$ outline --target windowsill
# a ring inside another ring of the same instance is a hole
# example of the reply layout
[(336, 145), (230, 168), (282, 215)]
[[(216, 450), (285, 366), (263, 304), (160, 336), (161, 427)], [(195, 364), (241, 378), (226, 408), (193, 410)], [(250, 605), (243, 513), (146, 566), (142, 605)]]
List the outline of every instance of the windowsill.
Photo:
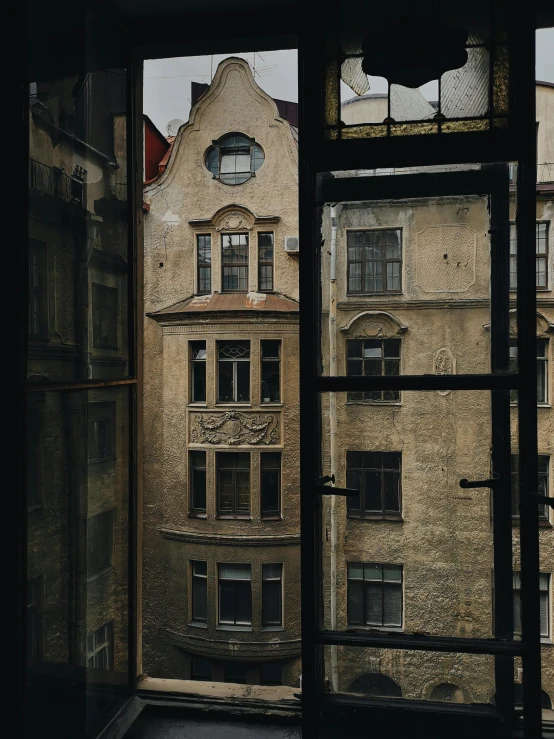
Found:
[(87, 583), (89, 583), (96, 580), (113, 569), (113, 565), (109, 565), (109, 566), (102, 570), (96, 573), (87, 576)]
[(207, 402), (205, 401), (192, 401), (187, 404), (188, 406), (201, 407), (207, 407)]
[(357, 520), (369, 520), (399, 522), (403, 522), (404, 520), (402, 514), (362, 514), (358, 515), (350, 513), (346, 514), (348, 519)]
[(106, 462), (115, 461), (116, 457), (114, 456), (107, 456), (109, 457), (96, 458), (92, 458), (88, 459), (88, 464), (91, 465), (96, 465), (101, 464)]
[(350, 624), (346, 626), (348, 631), (361, 631), (365, 632), (372, 631), (376, 631), (382, 633), (403, 633), (404, 631), (403, 627), (385, 626), (372, 626), (350, 625)]
[(404, 294), (402, 290), (398, 291), (374, 292), (365, 292), (347, 293), (346, 298), (371, 297), (377, 297), (382, 298), (390, 295), (396, 296)]
[(261, 401), (259, 406), (266, 407), (283, 407), (284, 405), (285, 404), (281, 401)]
[(207, 519), (207, 513), (203, 512), (195, 512), (191, 511), (188, 515), (189, 518)]
[(216, 514), (215, 518), (218, 520), (253, 520), (251, 514)]
[(285, 630), (283, 626), (264, 626), (266, 627), (262, 627), (262, 632), (282, 632)]
[(345, 405), (361, 405), (368, 406), (366, 405), (375, 406), (402, 406), (402, 401), (375, 401), (367, 400), (369, 401), (359, 400), (347, 400)]
[(243, 407), (252, 407), (252, 403), (249, 401), (218, 401), (216, 403), (216, 407), (238, 407), (236, 406)]
[[(548, 409), (552, 408), (552, 407), (550, 403), (537, 403), (537, 408), (540, 409)], [(516, 402), (510, 402), (510, 407), (513, 408), (517, 408), (518, 406), (517, 400)]]
[(205, 629), (207, 629), (208, 628), (207, 623), (199, 622), (195, 622), (193, 621), (186, 624), (190, 627)]
[[(549, 520), (543, 519), (539, 519), (539, 528), (552, 528), (553, 524)], [(512, 516), (512, 527), (518, 528), (520, 524), (520, 516)]]
[(283, 519), (282, 515), (277, 513), (275, 514), (262, 514), (261, 517), (260, 517), (262, 521), (279, 521)]
[(216, 628), (223, 631), (229, 631), (252, 632), (252, 626), (229, 625), (223, 624), (219, 624)]
[(224, 290), (222, 289), (220, 293), (221, 294), (246, 294), (250, 291), (246, 290)]
[(551, 645), (554, 643), (550, 637), (541, 637), (540, 640), (542, 646), (542, 644), (547, 645)]

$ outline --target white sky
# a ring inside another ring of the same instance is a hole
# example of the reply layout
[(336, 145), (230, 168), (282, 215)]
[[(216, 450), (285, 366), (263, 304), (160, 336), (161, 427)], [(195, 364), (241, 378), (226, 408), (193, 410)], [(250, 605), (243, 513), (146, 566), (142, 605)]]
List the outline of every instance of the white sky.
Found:
[[(292, 101), (298, 101), (297, 68), (297, 52), (293, 50), (241, 54), (230, 54), (196, 57), (186, 57), (144, 61), (144, 111), (164, 135), (167, 135), (167, 123), (173, 119), (187, 120), (190, 109), (190, 99), (191, 81), (209, 83), (220, 61), (229, 56), (238, 56), (248, 60), (255, 73), (257, 84), (272, 97)], [(537, 50), (536, 79), (554, 83), (554, 29), (542, 29), (537, 32)], [(387, 88), (384, 78), (372, 78), (370, 92), (385, 92)], [(432, 82), (421, 89), (427, 99), (435, 100), (437, 95)], [(355, 94), (341, 82), (341, 96), (344, 101)]]

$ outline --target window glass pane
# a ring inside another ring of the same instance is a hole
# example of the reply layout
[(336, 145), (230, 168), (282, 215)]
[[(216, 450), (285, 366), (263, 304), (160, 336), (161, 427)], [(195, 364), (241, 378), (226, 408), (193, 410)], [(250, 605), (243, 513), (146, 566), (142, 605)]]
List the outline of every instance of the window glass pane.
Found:
[(231, 402), (235, 400), (234, 395), (234, 389), (233, 374), (234, 364), (231, 362), (219, 362), (218, 369), (218, 400), (221, 402)]
[(237, 393), (236, 402), (246, 402), (250, 400), (250, 364), (246, 362), (237, 362), (236, 368), (237, 380)]

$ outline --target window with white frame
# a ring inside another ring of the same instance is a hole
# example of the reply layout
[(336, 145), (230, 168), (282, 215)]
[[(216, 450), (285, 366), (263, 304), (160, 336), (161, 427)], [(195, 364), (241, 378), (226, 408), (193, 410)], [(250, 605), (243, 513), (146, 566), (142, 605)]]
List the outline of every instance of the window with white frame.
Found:
[[(537, 338), (537, 401), (540, 405), (548, 403), (548, 350), (549, 346), (548, 339), (541, 338)], [(517, 372), (518, 368), (517, 338), (515, 338), (510, 339), (509, 356), (509, 372)], [(517, 402), (517, 390), (510, 390), (510, 399), (512, 403)]]
[[(537, 290), (543, 290), (548, 289), (548, 263), (549, 249), (548, 245), (549, 229), (549, 222), (536, 222), (535, 244), (536, 260), (536, 286)], [(514, 291), (517, 287), (517, 234), (516, 223), (510, 224), (510, 289)]]
[(217, 342), (218, 358), (218, 402), (248, 402), (250, 398), (250, 341), (221, 341)]
[[(539, 579), (540, 595), (540, 634), (541, 638), (551, 638), (550, 596), (550, 591), (551, 577), (550, 573), (540, 573)], [(514, 633), (520, 636), (521, 632), (521, 572), (513, 572), (513, 602), (514, 624)]]

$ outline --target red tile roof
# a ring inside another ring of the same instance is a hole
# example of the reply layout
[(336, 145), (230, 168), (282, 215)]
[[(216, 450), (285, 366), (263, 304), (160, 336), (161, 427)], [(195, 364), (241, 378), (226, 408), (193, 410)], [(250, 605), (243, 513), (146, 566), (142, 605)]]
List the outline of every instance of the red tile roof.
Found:
[(281, 295), (261, 293), (227, 293), (221, 294), (216, 292), (210, 295), (192, 296), (171, 306), (149, 314), (152, 317), (161, 318), (181, 314), (238, 311), (261, 312), (298, 313), (299, 305), (297, 301)]

